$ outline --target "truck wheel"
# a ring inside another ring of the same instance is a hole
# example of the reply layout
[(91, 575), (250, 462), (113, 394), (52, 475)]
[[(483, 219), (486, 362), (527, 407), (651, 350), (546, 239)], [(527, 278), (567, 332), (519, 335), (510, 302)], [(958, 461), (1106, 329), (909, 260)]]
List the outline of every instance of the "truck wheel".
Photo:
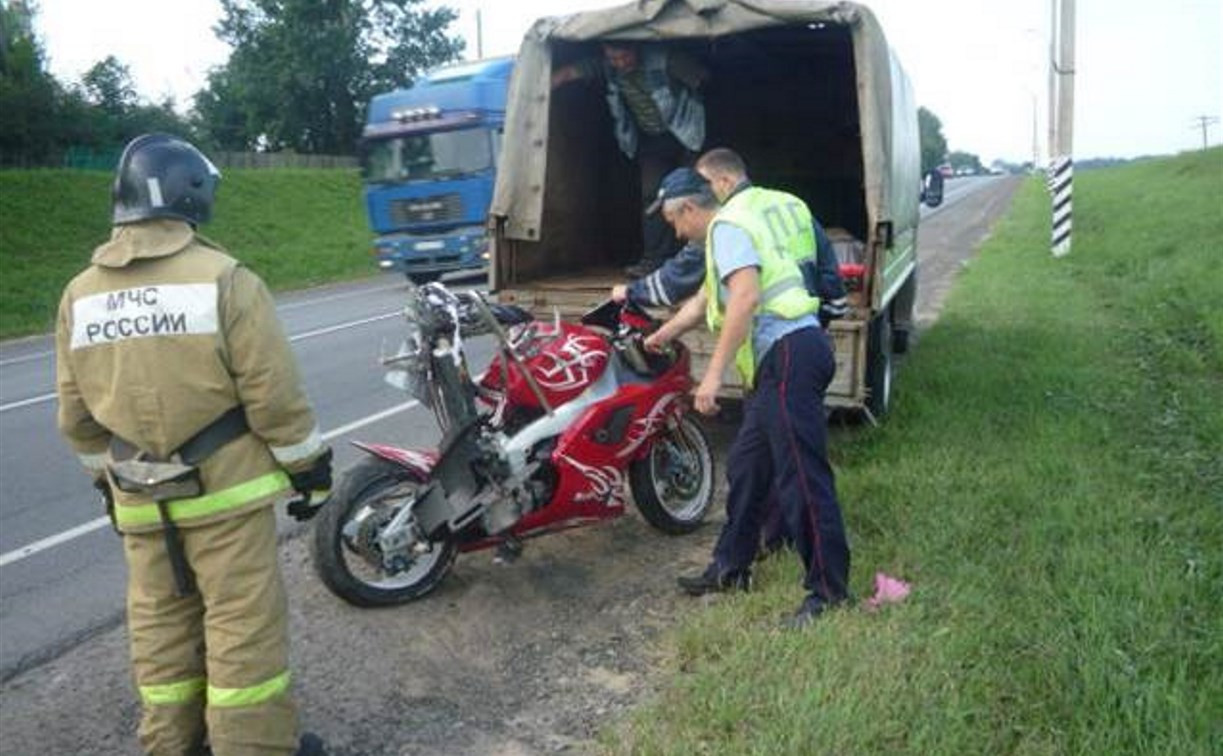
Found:
[(443, 275), (439, 272), (426, 272), (424, 273), (407, 273), (405, 274), (408, 279), (417, 285), (422, 285), (436, 281)]
[(890, 407), (893, 372), (893, 334), (890, 319), (886, 311), (879, 315), (871, 322), (868, 337), (867, 371), (866, 378), (868, 393), (866, 404), (868, 410), (877, 418), (882, 418), (888, 411)]
[(892, 348), (894, 354), (906, 354), (909, 348), (911, 331), (909, 329), (893, 328)]
[(891, 316), (892, 346), (893, 354), (899, 355), (907, 352), (910, 342), (910, 336), (914, 327), (915, 311), (917, 291), (917, 274), (915, 270), (901, 287), (888, 310)]

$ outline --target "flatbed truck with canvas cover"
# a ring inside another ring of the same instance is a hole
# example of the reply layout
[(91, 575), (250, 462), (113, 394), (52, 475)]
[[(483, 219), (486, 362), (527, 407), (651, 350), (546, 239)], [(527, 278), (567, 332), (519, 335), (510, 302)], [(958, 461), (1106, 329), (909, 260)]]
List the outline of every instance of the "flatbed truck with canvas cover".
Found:
[[(832, 238), (850, 294), (850, 314), (829, 326), (837, 357), (837, 374), (827, 393), (828, 405), (885, 413), (890, 403), (894, 352), (905, 350), (913, 324), (921, 170), (917, 115), (910, 84), (871, 11), (856, 3), (794, 0), (647, 0), (605, 10), (538, 20), (523, 40), (507, 104), (505, 144), (490, 212), (491, 286), (501, 301), (519, 304), (541, 315), (573, 316), (607, 297), (610, 286), (627, 281), (623, 268), (636, 260), (642, 248), (640, 215), (643, 204), (634, 166), (617, 147), (602, 85), (551, 88), (551, 71), (568, 63), (600, 54), (603, 41), (638, 42), (682, 51), (708, 68), (709, 76), (701, 92), (706, 112), (706, 149), (724, 145), (742, 154), (755, 184), (791, 192), (804, 200)], [(715, 344), (715, 336), (700, 328), (684, 338), (695, 354), (698, 374)], [(727, 373), (727, 391), (741, 392), (740, 381)]]

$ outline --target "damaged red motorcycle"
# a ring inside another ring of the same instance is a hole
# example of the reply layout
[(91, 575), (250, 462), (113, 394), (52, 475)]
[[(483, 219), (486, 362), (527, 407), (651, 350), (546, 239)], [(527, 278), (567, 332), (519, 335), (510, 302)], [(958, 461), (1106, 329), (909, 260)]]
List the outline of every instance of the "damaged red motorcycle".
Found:
[[(316, 571), (332, 593), (357, 606), (395, 605), (423, 597), (441, 583), (459, 553), (496, 547), (500, 558), (512, 561), (528, 538), (618, 517), (625, 512), (629, 492), (644, 520), (667, 535), (689, 533), (699, 526), (711, 507), (715, 468), (708, 438), (686, 406), (692, 384), (689, 352), (678, 343), (666, 355), (646, 352), (641, 339), (658, 324), (640, 307), (608, 301), (583, 316), (580, 325), (563, 322), (541, 323), (519, 308), (487, 303), (478, 291), (454, 291), (433, 283), (410, 288), (405, 309), (406, 339), (398, 353), (384, 359), (390, 381), (433, 410), (443, 435), (437, 449), (412, 449), (353, 442), (368, 455), (343, 475), (315, 524), (312, 554)], [(465, 341), (488, 334), (498, 350), (483, 375), (473, 379), (468, 369)]]

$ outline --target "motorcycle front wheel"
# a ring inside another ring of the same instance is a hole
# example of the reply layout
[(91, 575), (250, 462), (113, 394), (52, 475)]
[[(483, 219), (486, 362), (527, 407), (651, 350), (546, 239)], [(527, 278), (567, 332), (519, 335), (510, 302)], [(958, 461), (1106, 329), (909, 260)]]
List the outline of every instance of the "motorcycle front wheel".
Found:
[(335, 594), (353, 605), (367, 607), (395, 605), (418, 599), (437, 587), (452, 566), (456, 553), (455, 545), (449, 541), (429, 543), (398, 561), (391, 570), (385, 564), (377, 539), (383, 527), (424, 489), (424, 484), (408, 471), (383, 459), (368, 457), (344, 473), (329, 502), (321, 511), (315, 526), (312, 553), (314, 567), (321, 580)]
[(669, 534), (686, 534), (699, 527), (709, 510), (714, 492), (714, 461), (707, 436), (698, 423), (688, 414), (683, 414), (675, 426), (663, 432), (653, 443), (648, 453), (630, 465), (629, 480), (634, 500), (643, 517), (655, 528)]

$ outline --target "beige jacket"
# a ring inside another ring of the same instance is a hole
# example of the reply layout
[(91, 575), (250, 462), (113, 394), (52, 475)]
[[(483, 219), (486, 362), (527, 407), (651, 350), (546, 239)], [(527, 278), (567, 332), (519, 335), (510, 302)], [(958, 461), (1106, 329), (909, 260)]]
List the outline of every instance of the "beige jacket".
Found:
[[(68, 283), (60, 302), (56, 336), (59, 428), (88, 469), (103, 474), (112, 433), (158, 457), (165, 457), (234, 405), (244, 406), (251, 432), (219, 449), (199, 466), (205, 490), (201, 497), (170, 502), (170, 515), (182, 525), (216, 521), (272, 502), (289, 492), (287, 473), (308, 468), (324, 449), (311, 408), (302, 390), (293, 355), (277, 318), (272, 297), (260, 279), (182, 221), (156, 220), (115, 227), (110, 240), (96, 249), (90, 267)], [(136, 532), (160, 528), (156, 507), (148, 499), (116, 491), (116, 515), (121, 531)]]

